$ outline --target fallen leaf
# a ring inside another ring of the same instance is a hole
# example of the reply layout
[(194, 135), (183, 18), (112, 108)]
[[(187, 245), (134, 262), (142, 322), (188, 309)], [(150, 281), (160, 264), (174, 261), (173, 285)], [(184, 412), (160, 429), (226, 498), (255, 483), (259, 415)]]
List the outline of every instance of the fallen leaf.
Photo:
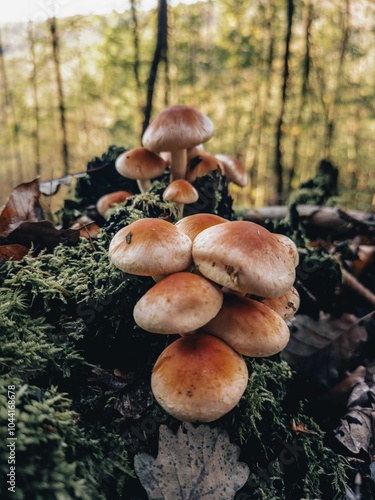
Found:
[(371, 461), (375, 451), (375, 364), (371, 364), (366, 369), (364, 381), (355, 385), (348, 400), (347, 408), (347, 412), (341, 420), (339, 425), (335, 431), (335, 435), (338, 441), (348, 450), (349, 454), (359, 455), (369, 461)]
[(4, 260), (20, 260), (28, 253), (30, 249), (27, 247), (22, 245), (16, 244), (7, 244), (9, 245), (4, 245), (0, 246), (0, 258)]
[(53, 249), (56, 245), (65, 241), (76, 242), (79, 238), (79, 231), (71, 229), (57, 229), (50, 221), (44, 220), (34, 222), (21, 222), (13, 231), (8, 234), (7, 239), (10, 242), (19, 244), (30, 247), (32, 245), (39, 250), (46, 248), (49, 251)]
[(292, 431), (296, 433), (300, 433), (317, 434), (317, 432), (313, 431), (308, 429), (307, 425), (303, 423), (296, 424), (295, 420), (293, 418), (292, 423)]
[(34, 222), (43, 219), (43, 212), (39, 202), (40, 193), (39, 188), (39, 184), (37, 180), (30, 181), (32, 182), (20, 184), (12, 191), (11, 195), (0, 216), (0, 237), (5, 238), (23, 222), (27, 221)]
[(178, 431), (176, 435), (164, 425), (160, 426), (159, 441), (159, 451), (156, 459), (145, 453), (136, 454), (134, 460), (135, 470), (141, 483), (146, 490), (150, 500), (171, 500), (175, 499), (184, 500), (192, 499), (197, 500), (203, 499), (230, 500), (245, 483), (249, 474), (249, 469), (247, 465), (238, 461), (240, 451), (238, 447), (230, 442), (227, 432), (220, 428), (214, 428), (204, 425), (194, 428), (192, 424), (185, 423)]
[(284, 350), (285, 359), (297, 372), (311, 378), (327, 387), (331, 387), (345, 376), (346, 372), (352, 370), (359, 364), (358, 360), (361, 356), (363, 347), (368, 338), (366, 323), (370, 318), (362, 320), (350, 314), (345, 314), (338, 318), (334, 318), (327, 314), (321, 313), (317, 321), (308, 316), (298, 315), (287, 321), (291, 331), (290, 341)]

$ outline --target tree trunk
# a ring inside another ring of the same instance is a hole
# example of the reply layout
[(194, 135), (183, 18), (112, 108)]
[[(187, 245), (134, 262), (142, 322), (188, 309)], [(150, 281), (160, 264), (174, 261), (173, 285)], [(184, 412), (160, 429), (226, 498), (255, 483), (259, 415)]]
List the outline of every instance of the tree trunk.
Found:
[(10, 144), (13, 151), (12, 155), (15, 160), (15, 169), (17, 173), (15, 174), (12, 168), (10, 173), (12, 177), (11, 181), (13, 188), (17, 182), (19, 183), (25, 180), (24, 178), (22, 166), (22, 160), (20, 150), (19, 130), (20, 130), (16, 115), (14, 104), (13, 96), (9, 87), (9, 85), (4, 56), (4, 49), (2, 41), (2, 35), (0, 30), (0, 68), (3, 92), (4, 106), (4, 112), (6, 123), (9, 123), (10, 135)]
[(70, 172), (69, 157), (69, 153), (67, 137), (66, 110), (63, 89), (60, 60), (60, 51), (59, 38), (57, 28), (56, 17), (48, 18), (48, 22), (51, 35), (55, 73), (58, 96), (60, 120), (60, 125), (62, 137), (62, 156), (64, 168), (63, 174), (66, 175)]
[(283, 137), (283, 133), (284, 117), (287, 98), (287, 92), (289, 77), (290, 47), (294, 10), (294, 0), (287, 0), (286, 8), (287, 16), (287, 27), (285, 39), (285, 46), (283, 70), (283, 77), (280, 112), (277, 121), (276, 132), (275, 162), (274, 167), (276, 178), (276, 187), (277, 197), (279, 201), (283, 201), (284, 190), (283, 181), (283, 158), (281, 145)]
[(34, 129), (32, 133), (34, 144), (35, 166), (36, 176), (40, 176), (41, 172), (40, 142), (40, 122), (39, 103), (37, 87), (37, 70), (36, 65), (35, 42), (33, 26), (31, 20), (28, 24), (28, 38), (31, 56), (32, 69), (30, 77), (30, 81), (32, 89), (34, 105), (33, 116), (34, 114)]
[(159, 0), (158, 5), (158, 20), (157, 41), (147, 83), (147, 99), (144, 111), (144, 120), (142, 130), (142, 135), (148, 126), (152, 112), (152, 107), (155, 83), (157, 77), (157, 73), (160, 61), (162, 60), (166, 63), (167, 59), (168, 39), (168, 21), (167, 14), (168, 16), (167, 0)]
[(339, 62), (338, 63), (335, 87), (333, 92), (331, 104), (328, 108), (328, 116), (325, 136), (326, 140), (325, 147), (325, 155), (328, 159), (331, 154), (331, 148), (335, 125), (337, 103), (339, 99), (340, 89), (340, 84), (341, 82), (345, 56), (350, 32), (350, 0), (345, 0), (345, 5), (342, 22), (342, 32), (340, 46)]
[(293, 136), (292, 153), (292, 161), (289, 173), (288, 187), (288, 191), (290, 191), (296, 168), (300, 141), (300, 132), (302, 128), (302, 118), (307, 99), (311, 64), (310, 46), (311, 34), (311, 30), (313, 19), (313, 8), (311, 0), (308, 0), (306, 7), (305, 36), (305, 52), (303, 61), (302, 76), (302, 81), (299, 106), (295, 123), (295, 135)]
[(135, 79), (137, 99), (140, 108), (140, 94), (142, 86), (140, 78), (139, 70), (140, 66), (140, 60), (139, 37), (139, 31), (137, 11), (136, 4), (136, 0), (131, 0), (130, 4), (131, 6), (132, 27), (133, 41), (134, 55), (133, 70)]
[(274, 50), (275, 40), (272, 28), (272, 19), (274, 8), (273, 0), (267, 0), (265, 7), (265, 24), (264, 28), (266, 33), (265, 39), (267, 44), (266, 51), (266, 55), (264, 65), (264, 77), (259, 89), (259, 123), (256, 151), (250, 171), (256, 173), (256, 186), (255, 205), (260, 206), (266, 203), (266, 199), (265, 192), (267, 185), (266, 179), (267, 171), (268, 143), (269, 137), (266, 129), (267, 119), (267, 114), (271, 88), (272, 68), (274, 56)]

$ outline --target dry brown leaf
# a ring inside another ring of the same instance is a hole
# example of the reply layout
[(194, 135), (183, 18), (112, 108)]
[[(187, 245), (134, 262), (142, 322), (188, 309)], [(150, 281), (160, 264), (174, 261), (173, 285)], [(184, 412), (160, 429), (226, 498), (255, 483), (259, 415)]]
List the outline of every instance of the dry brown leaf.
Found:
[(4, 245), (0, 246), (0, 259), (7, 260), (20, 260), (29, 252), (29, 248), (25, 246), (17, 244), (11, 244), (7, 245)]
[(0, 237), (5, 238), (23, 222), (27, 221), (31, 222), (35, 222), (43, 218), (42, 211), (39, 201), (40, 193), (37, 179), (30, 182), (21, 184), (14, 189), (11, 194), (9, 199), (0, 216)]
[(307, 316), (298, 315), (287, 322), (291, 331), (291, 339), (284, 351), (285, 359), (295, 370), (304, 375), (312, 378), (329, 388), (345, 376), (346, 372), (351, 370), (357, 366), (363, 344), (367, 341), (367, 331), (365, 325), (367, 320), (362, 321), (351, 314), (345, 314), (339, 318), (334, 318), (327, 314), (321, 313), (319, 320), (315, 320)]
[(299, 433), (317, 434), (317, 432), (313, 431), (308, 429), (307, 425), (301, 422), (301, 423), (296, 424), (295, 420), (293, 418), (292, 423), (292, 431), (298, 434)]
[(159, 443), (159, 451), (156, 459), (145, 453), (140, 453), (136, 455), (134, 460), (135, 470), (143, 486), (146, 490), (150, 500), (186, 500), (191, 499), (198, 500), (203, 499), (230, 500), (245, 483), (249, 474), (249, 469), (247, 465), (238, 461), (239, 455), (239, 448), (230, 442), (226, 431), (219, 428), (211, 428), (205, 424), (195, 428), (191, 424), (185, 423), (178, 431), (176, 435), (165, 426), (160, 426)]

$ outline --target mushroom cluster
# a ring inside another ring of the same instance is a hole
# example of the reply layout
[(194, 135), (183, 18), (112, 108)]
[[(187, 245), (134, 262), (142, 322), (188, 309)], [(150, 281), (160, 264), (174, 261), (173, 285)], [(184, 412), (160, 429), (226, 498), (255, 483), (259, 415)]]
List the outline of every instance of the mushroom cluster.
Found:
[(176, 204), (181, 218), (185, 203), (195, 203), (198, 198), (198, 194), (191, 183), (210, 172), (218, 170), (227, 177), (229, 182), (233, 182), (243, 187), (247, 184), (248, 177), (243, 166), (240, 161), (232, 157), (221, 155), (215, 156), (203, 151), (203, 143), (207, 142), (214, 134), (214, 127), (212, 121), (205, 115), (191, 106), (175, 105), (164, 109), (151, 123), (146, 129), (142, 138), (142, 146), (125, 151), (117, 158), (115, 166), (118, 172), (125, 177), (136, 180), (141, 193), (149, 190), (151, 186), (151, 180), (164, 174), (169, 166), (171, 184), (165, 190), (164, 199), (170, 200)]
[(281, 351), (289, 341), (289, 330), (285, 321), (295, 313), (299, 305), (299, 295), (293, 287), (299, 252), (291, 239), (275, 234), (254, 223), (245, 221), (229, 221), (216, 215), (200, 213), (182, 218), (175, 224), (159, 219), (140, 219), (123, 228), (113, 237), (109, 249), (109, 256), (114, 265), (126, 273), (154, 277), (156, 282), (134, 306), (134, 320), (143, 330), (158, 334), (179, 334), (180, 338), (172, 342), (159, 356), (152, 371), (151, 387), (156, 400), (170, 414), (181, 421), (196, 422), (210, 422), (219, 418), (236, 406), (247, 387), (248, 371), (244, 356), (257, 357), (271, 356)]

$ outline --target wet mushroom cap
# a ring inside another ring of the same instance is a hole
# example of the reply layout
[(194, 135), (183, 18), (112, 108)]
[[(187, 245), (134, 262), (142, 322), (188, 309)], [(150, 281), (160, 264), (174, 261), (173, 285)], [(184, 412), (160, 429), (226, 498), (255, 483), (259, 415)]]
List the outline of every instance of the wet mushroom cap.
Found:
[(210, 155), (206, 153), (202, 153), (194, 157), (188, 162), (187, 166), (186, 179), (190, 182), (194, 182), (198, 177), (202, 177), (208, 174), (213, 171), (220, 170), (221, 174), (224, 175), (224, 169), (220, 161), (214, 156)]
[(184, 149), (191, 149), (210, 139), (214, 132), (214, 127), (212, 121), (205, 115), (198, 110), (190, 106), (176, 105), (164, 109), (151, 123), (147, 128), (142, 138), (142, 145), (151, 151), (157, 152), (170, 151)]
[(115, 163), (116, 170), (123, 176), (130, 179), (148, 180), (162, 175), (166, 169), (167, 164), (163, 158), (143, 147), (137, 147), (124, 152), (120, 154)]
[(160, 281), (144, 294), (134, 307), (134, 320), (140, 327), (149, 332), (165, 334), (187, 333), (199, 328), (212, 319), (220, 310), (223, 300), (223, 294), (219, 288), (204, 278), (188, 272), (181, 272), (171, 274)]
[(263, 297), (274, 297), (282, 295), (291, 288), (295, 280), (295, 268), (287, 248), (271, 232), (259, 225), (248, 221), (234, 221), (227, 224), (221, 224), (205, 229), (193, 241), (193, 259), (198, 272), (215, 282), (231, 289)]
[(112, 208), (115, 204), (120, 203), (124, 201), (129, 197), (133, 196), (133, 193), (126, 191), (121, 190), (109, 193), (100, 197), (96, 204), (96, 208), (98, 213), (104, 218), (106, 211), (110, 208)]
[(223, 305), (218, 314), (207, 324), (203, 327), (203, 331), (210, 334), (218, 337), (227, 343), (235, 350), (241, 354), (246, 356), (257, 357), (264, 357), (271, 356), (281, 351), (288, 343), (290, 336), (289, 328), (283, 319), (274, 311), (265, 305), (254, 300), (229, 293), (225, 293)]
[(199, 195), (197, 191), (191, 183), (186, 180), (182, 179), (178, 179), (170, 183), (166, 188), (163, 193), (163, 199), (172, 201), (177, 203), (188, 204), (195, 203), (199, 199)]
[(176, 222), (176, 227), (187, 235), (193, 241), (198, 234), (204, 230), (215, 225), (225, 223), (230, 221), (217, 215), (209, 213), (199, 213), (184, 217)]
[(241, 187), (245, 187), (249, 180), (249, 178), (241, 161), (235, 157), (227, 155), (219, 154), (215, 155), (216, 159), (221, 162), (225, 174), (231, 182), (236, 184)]
[(234, 408), (241, 398), (247, 386), (248, 380), (248, 371), (244, 359), (224, 342), (214, 336), (198, 333), (192, 333), (184, 336), (170, 344), (161, 354), (157, 360), (152, 372), (151, 385), (154, 396), (160, 405), (171, 415), (180, 420), (188, 422), (211, 422), (221, 417)]
[(297, 247), (295, 243), (288, 236), (281, 234), (274, 233), (275, 237), (286, 247), (294, 263), (295, 267), (299, 264), (299, 255)]
[(113, 238), (109, 247), (109, 257), (113, 264), (126, 273), (145, 276), (166, 275), (185, 270), (192, 263), (191, 250), (192, 242), (187, 236), (171, 223), (161, 219), (151, 218), (144, 218), (136, 221), (118, 231)]
[(261, 302), (276, 312), (285, 320), (293, 317), (298, 310), (300, 305), (300, 298), (297, 290), (293, 287), (283, 295), (279, 297), (261, 299)]

